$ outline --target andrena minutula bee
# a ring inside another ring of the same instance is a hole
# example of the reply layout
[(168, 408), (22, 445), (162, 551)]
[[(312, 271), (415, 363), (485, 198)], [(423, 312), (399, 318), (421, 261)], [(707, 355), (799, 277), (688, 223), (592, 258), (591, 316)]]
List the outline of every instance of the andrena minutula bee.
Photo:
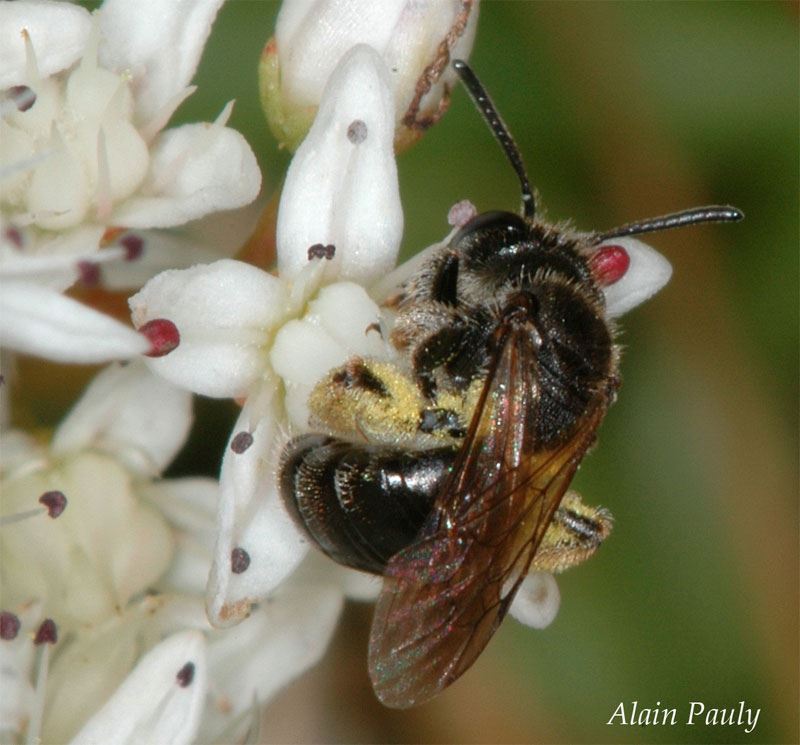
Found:
[(340, 564), (383, 575), (384, 583), (375, 611), (369, 646), (369, 671), (377, 697), (388, 706), (402, 708), (418, 705), (441, 692), (472, 665), (504, 618), (517, 591), (532, 566), (558, 572), (587, 558), (608, 534), (612, 521), (605, 510), (585, 506), (568, 487), (619, 387), (619, 353), (603, 290), (609, 269), (626, 250), (616, 242), (639, 234), (707, 222), (740, 220), (743, 213), (730, 206), (703, 207), (633, 223), (604, 232), (579, 233), (537, 219), (533, 193), (517, 147), (479, 80), (463, 60), (453, 65), (507, 156), (521, 183), (522, 213), (490, 212), (477, 215), (429, 257), (389, 303), (396, 315), (390, 338), (401, 361), (352, 360), (326, 377), (311, 396), (312, 424), (326, 433), (297, 436), (285, 448), (279, 474), (284, 503), (303, 531), (323, 551)]

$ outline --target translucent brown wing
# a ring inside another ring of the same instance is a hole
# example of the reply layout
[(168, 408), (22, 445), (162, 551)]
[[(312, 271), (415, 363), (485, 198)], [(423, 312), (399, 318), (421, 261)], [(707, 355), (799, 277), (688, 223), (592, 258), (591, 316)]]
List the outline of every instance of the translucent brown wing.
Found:
[(453, 682), (471, 666), (501, 622), (549, 524), (608, 406), (605, 394), (597, 393), (575, 433), (552, 449), (537, 448), (536, 437), (540, 392), (536, 372), (536, 348), (530, 325), (511, 322), (501, 328), (500, 345), (459, 455), (419, 539), (390, 559), (373, 620), (369, 649), (369, 669), (376, 695), (387, 707), (406, 708), (426, 701)]

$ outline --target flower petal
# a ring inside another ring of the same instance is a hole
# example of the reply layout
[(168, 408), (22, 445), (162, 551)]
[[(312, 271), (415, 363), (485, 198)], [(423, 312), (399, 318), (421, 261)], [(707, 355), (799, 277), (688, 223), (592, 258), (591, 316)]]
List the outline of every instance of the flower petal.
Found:
[(147, 352), (151, 346), (144, 337), (116, 320), (49, 289), (30, 282), (13, 280), (4, 282), (0, 296), (0, 344), (18, 351), (62, 362), (87, 363), (99, 363), (119, 359), (128, 359)]
[(112, 366), (103, 371), (94, 379), (77, 404), (56, 431), (52, 444), (52, 453), (60, 455), (91, 447), (111, 453), (137, 473), (150, 476), (157, 475), (170, 463), (184, 443), (192, 422), (192, 407), (191, 394), (174, 386), (151, 373), (142, 361), (138, 361), (126, 366)]
[(222, 0), (176, 0), (166, 3), (161, 0), (142, 0), (132, 3), (128, 0), (105, 0), (99, 12), (99, 20), (103, 42), (100, 48), (100, 59), (106, 67), (117, 71), (130, 70), (135, 91), (137, 115), (142, 123), (148, 122), (181, 91), (190, 83)]
[(113, 214), (112, 223), (135, 228), (161, 228), (179, 225), (214, 212), (242, 207), (255, 199), (260, 189), (261, 176), (255, 156), (243, 136), (234, 130), (216, 123), (210, 124), (189, 124), (163, 132), (151, 151), (151, 167), (141, 192), (124, 201)]
[[(234, 625), (247, 617), (253, 604), (267, 595), (290, 574), (306, 554), (308, 546), (282, 505), (277, 487), (275, 474), (279, 452), (278, 426), (275, 409), (276, 380), (267, 377), (258, 389), (249, 396), (235, 427), (231, 441), (223, 460), (220, 484), (220, 500), (217, 521), (218, 531), (213, 564), (208, 586), (207, 609), (210, 621), (217, 627)], [(249, 562), (242, 571), (233, 571), (234, 550), (244, 551)], [(251, 437), (246, 448), (232, 447), (241, 432)]]
[(292, 583), (290, 587), (285, 588), (238, 627), (214, 637), (208, 651), (209, 663), (214, 672), (214, 693), (217, 697), (217, 709), (227, 710), (231, 719), (248, 707), (255, 697), (262, 704), (270, 699), (283, 687), (317, 662), (327, 649), (343, 605), (342, 591), (334, 585), (316, 584), (309, 585)]
[[(648, 299), (666, 285), (672, 275), (672, 267), (665, 257), (643, 242), (632, 238), (619, 238), (613, 240), (613, 244), (623, 247), (630, 257), (630, 265), (623, 277), (616, 282), (604, 288), (607, 312), (610, 317), (619, 316)], [(594, 250), (600, 250), (605, 246), (601, 245)]]
[(180, 345), (165, 357), (146, 360), (153, 371), (175, 384), (201, 394), (219, 397), (240, 397), (260, 377), (266, 365), (266, 348), (273, 325), (282, 317), (287, 299), (284, 284), (275, 277), (241, 261), (222, 260), (211, 264), (195, 266), (189, 269), (163, 272), (148, 282), (143, 289), (129, 300), (134, 324), (138, 327), (156, 318), (167, 318), (175, 324), (180, 334)]
[(277, 226), (278, 263), (281, 277), (293, 277), (308, 263), (308, 247), (318, 243), (336, 246), (336, 254), (330, 264), (343, 277), (365, 282), (383, 275), (394, 266), (403, 229), (403, 219), (393, 150), (394, 110), (387, 68), (378, 54), (368, 46), (361, 45), (352, 49), (342, 60), (330, 78), (312, 128), (292, 160), (281, 197)]
[(18, 2), (0, 2), (0, 89), (28, 82), (25, 43), (22, 31), (27, 30), (36, 54), (36, 63), (41, 77), (47, 77), (69, 67), (81, 56), (91, 28), (91, 16), (83, 7), (63, 2), (18, 0)]
[(550, 625), (557, 615), (560, 605), (560, 593), (555, 579), (549, 572), (539, 571), (533, 571), (523, 581), (510, 607), (509, 612), (517, 621), (533, 628), (542, 629)]
[(187, 631), (170, 636), (145, 655), (108, 701), (84, 726), (72, 742), (77, 743), (132, 743), (155, 742), (177, 744), (191, 742), (196, 735), (204, 705), (208, 682), (205, 642), (201, 632)]

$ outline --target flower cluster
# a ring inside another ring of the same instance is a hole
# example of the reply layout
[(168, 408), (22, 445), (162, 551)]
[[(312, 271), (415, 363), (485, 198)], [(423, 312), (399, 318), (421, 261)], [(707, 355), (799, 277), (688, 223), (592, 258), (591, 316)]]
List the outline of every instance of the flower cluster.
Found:
[[(257, 727), (259, 706), (324, 654), (345, 598), (373, 599), (381, 582), (324, 560), (312, 552), (283, 508), (275, 480), (277, 461), (288, 436), (308, 429), (308, 393), (327, 372), (354, 355), (384, 359), (397, 353), (373, 327), (387, 324), (380, 302), (420, 261), (395, 267), (404, 227), (394, 153), (442, 115), (452, 86), (451, 56), (468, 56), (475, 33), (478, 1), (369, 3), (358, 0), (286, 1), (262, 62), (262, 91), (269, 120), (285, 141), (297, 147), (280, 196), (276, 274), (230, 257), (254, 224), (242, 207), (254, 199), (261, 183), (255, 160), (243, 137), (226, 125), (230, 104), (214, 123), (165, 128), (176, 107), (192, 92), (191, 80), (221, 0), (169, 4), (107, 0), (94, 16), (69, 3), (22, 1), (0, 5), (0, 85), (6, 89), (0, 111), (0, 341), (6, 349), (66, 362), (128, 361), (102, 370), (49, 439), (8, 428), (0, 438), (3, 503), (0, 525), (0, 727), (4, 740), (174, 742), (238, 740)], [(220, 479), (162, 476), (190, 433), (192, 393), (236, 400), (243, 405), (221, 463)], [(638, 241), (623, 239), (594, 258), (612, 316), (628, 309), (662, 286), (670, 274), (664, 260)], [(511, 614), (530, 627), (549, 625), (558, 610), (558, 589), (551, 575), (537, 572), (526, 579)], [(132, 328), (63, 294), (76, 282), (129, 290)], [(451, 210), (451, 225), (462, 225), (475, 211), (464, 201)]]

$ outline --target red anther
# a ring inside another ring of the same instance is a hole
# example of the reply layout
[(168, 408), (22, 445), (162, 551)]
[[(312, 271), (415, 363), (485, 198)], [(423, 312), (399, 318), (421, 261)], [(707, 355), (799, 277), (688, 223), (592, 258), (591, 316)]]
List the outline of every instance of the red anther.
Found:
[(67, 499), (63, 492), (56, 490), (43, 493), (40, 497), (38, 501), (47, 508), (49, 517), (54, 518), (59, 517), (67, 506)]
[(599, 247), (589, 260), (592, 273), (598, 283), (603, 287), (611, 285), (620, 280), (628, 271), (630, 264), (630, 257), (626, 249), (619, 245), (614, 244)]
[(235, 547), (231, 553), (231, 571), (235, 574), (240, 574), (246, 571), (249, 567), (251, 559), (248, 553), (243, 549), (239, 547)]
[(147, 338), (151, 345), (151, 350), (145, 355), (151, 357), (161, 357), (173, 351), (180, 344), (180, 334), (175, 324), (167, 319), (154, 319), (141, 326), (138, 330)]
[(14, 614), (7, 611), (2, 611), (0, 614), (0, 639), (8, 641), (16, 638), (20, 628), (20, 619)]
[(51, 644), (55, 644), (58, 638), (57, 627), (54, 621), (50, 618), (46, 618), (42, 622), (36, 632), (34, 639), (34, 645), (39, 645), (47, 643)]
[(81, 284), (87, 287), (94, 287), (98, 285), (100, 281), (100, 268), (98, 264), (90, 261), (82, 260), (77, 263), (77, 268)]
[(24, 240), (21, 230), (15, 226), (10, 225), (5, 228), (4, 233), (5, 239), (19, 249), (23, 247)]
[(132, 233), (127, 234), (119, 240), (119, 244), (124, 248), (126, 253), (125, 258), (128, 261), (133, 261), (137, 259), (142, 255), (144, 247), (144, 241), (142, 237)]
[(193, 681), (195, 670), (195, 665), (191, 662), (187, 662), (178, 672), (176, 675), (176, 680), (179, 686), (184, 687), (188, 687)]
[(254, 439), (252, 434), (247, 431), (241, 431), (234, 436), (230, 445), (232, 451), (237, 454), (243, 454), (253, 443)]

